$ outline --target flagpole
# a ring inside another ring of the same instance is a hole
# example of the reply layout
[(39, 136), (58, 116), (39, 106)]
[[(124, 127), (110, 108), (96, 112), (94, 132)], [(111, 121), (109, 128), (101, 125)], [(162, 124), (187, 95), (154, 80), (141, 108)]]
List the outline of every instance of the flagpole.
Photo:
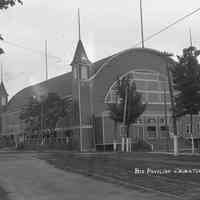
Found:
[(46, 71), (45, 69), (46, 76), (46, 80), (48, 80), (48, 64), (47, 51), (47, 40), (45, 40), (45, 63)]
[[(80, 150), (82, 153), (83, 149), (83, 139), (82, 124), (82, 110), (81, 106), (82, 108), (81, 101), (81, 76), (79, 68), (80, 69), (79, 65), (80, 67), (80, 64), (78, 64), (78, 94), (79, 110), (79, 123), (80, 139)], [(78, 7), (78, 38), (80, 42), (81, 39), (81, 33), (80, 18), (80, 10)]]
[(140, 0), (140, 13), (141, 27), (141, 36), (142, 48), (144, 48), (144, 28), (143, 25), (144, 27), (143, 22), (143, 11), (142, 4), (142, 0)]
[(80, 15), (80, 9), (78, 7), (78, 39), (81, 40), (81, 28)]

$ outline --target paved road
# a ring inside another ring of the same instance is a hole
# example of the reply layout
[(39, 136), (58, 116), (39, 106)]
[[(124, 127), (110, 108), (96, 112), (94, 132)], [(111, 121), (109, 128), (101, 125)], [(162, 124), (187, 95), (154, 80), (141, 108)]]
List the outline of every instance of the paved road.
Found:
[(149, 193), (144, 193), (128, 189), (108, 183), (103, 182), (88, 178), (78, 174), (70, 173), (57, 169), (43, 161), (36, 158), (36, 154), (32, 153), (21, 154), (7, 153), (0, 153), (0, 185), (8, 191), (11, 200), (124, 200), (122, 199), (129, 200), (172, 200), (173, 198), (166, 197), (156, 194)]

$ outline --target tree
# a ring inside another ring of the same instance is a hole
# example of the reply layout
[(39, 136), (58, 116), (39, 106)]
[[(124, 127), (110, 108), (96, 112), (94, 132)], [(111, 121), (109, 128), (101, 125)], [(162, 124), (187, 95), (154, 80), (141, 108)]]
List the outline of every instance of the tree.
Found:
[[(21, 0), (0, 0), (0, 10), (7, 9), (10, 7), (12, 7), (16, 5), (18, 3), (23, 4)], [(0, 54), (3, 54), (4, 52), (4, 51), (1, 47), (0, 49)], [(3, 38), (1, 34), (0, 35), (0, 40), (3, 40)]]
[[(130, 125), (136, 122), (139, 116), (145, 111), (146, 106), (147, 105), (142, 102), (142, 95), (136, 90), (136, 86), (135, 82), (131, 80), (127, 75), (126, 77), (125, 77), (121, 79), (118, 78), (116, 86), (114, 90), (116, 91), (116, 102), (108, 104), (108, 109), (110, 112), (110, 117), (113, 121), (114, 119), (115, 125), (113, 126), (117, 127), (117, 123), (123, 123), (126, 127), (126, 134), (128, 138), (129, 136)], [(116, 132), (116, 127), (115, 130)]]
[(14, 6), (18, 3), (22, 4), (22, 1), (20, 0), (0, 0), (0, 7), (1, 11), (3, 9), (8, 9), (9, 7), (13, 7)]
[[(172, 70), (173, 82), (173, 86), (176, 91), (177, 91), (177, 95), (175, 95), (175, 113), (177, 117), (181, 117), (187, 114), (191, 115), (190, 116), (190, 126), (191, 136), (193, 136), (193, 115), (198, 114), (200, 110), (200, 66), (197, 59), (200, 53), (196, 48), (191, 46), (191, 47), (187, 48), (183, 50), (183, 54), (182, 56), (178, 56), (178, 61), (177, 63)], [(194, 147), (193, 150), (194, 152)]]
[(36, 98), (32, 97), (30, 97), (28, 101), (27, 105), (25, 105), (22, 109), (20, 114), (20, 118), (26, 126), (25, 131), (29, 132), (33, 132), (39, 130), (41, 126), (41, 114), (40, 116), (41, 111), (40, 107), (41, 107), (39, 102), (38, 102)]
[(57, 122), (60, 117), (64, 117), (67, 113), (67, 109), (66, 105), (65, 105), (63, 100), (55, 93), (49, 93), (47, 97), (48, 98), (45, 98), (43, 102), (40, 103), (44, 106), (44, 120), (45, 128), (51, 129), (55, 129), (56, 125)]
[(22, 110), (20, 114), (20, 118), (26, 125), (26, 131), (30, 131), (39, 130), (43, 127), (43, 129), (55, 129), (56, 125), (57, 122), (59, 118), (68, 115), (69, 111), (69, 106), (55, 93), (48, 93), (47, 97), (40, 100), (35, 97), (31, 97), (28, 102), (28, 103)]

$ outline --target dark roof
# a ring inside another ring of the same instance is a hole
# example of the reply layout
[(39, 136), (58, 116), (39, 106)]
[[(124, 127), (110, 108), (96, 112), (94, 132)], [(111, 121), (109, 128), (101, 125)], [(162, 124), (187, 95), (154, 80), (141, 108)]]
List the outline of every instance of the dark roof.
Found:
[[(21, 108), (27, 103), (28, 99), (32, 96), (41, 96), (50, 92), (54, 92), (58, 94), (60, 97), (64, 97), (72, 94), (72, 72), (67, 73), (48, 80), (32, 86), (26, 88), (17, 93), (16, 95), (12, 97), (7, 106), (7, 111), (15, 111)], [(134, 51), (142, 51), (150, 53), (155, 54), (164, 58), (167, 62), (171, 63), (174, 62), (170, 57), (161, 52), (152, 49), (144, 48), (132, 48), (120, 52), (106, 58), (100, 60), (92, 64), (90, 63), (92, 67), (93, 77), (95, 77), (98, 70), (100, 71), (105, 67), (114, 59), (121, 55), (125, 54), (129, 54)], [(83, 62), (81, 63), (85, 62), (88, 64), (89, 61), (86, 54), (82, 43), (80, 39), (79, 41), (76, 50), (76, 52), (73, 60), (72, 63)], [(82, 58), (82, 54), (86, 58), (80, 61), (79, 59)], [(4, 85), (0, 86), (1, 87), (5, 89)]]
[(0, 95), (8, 96), (8, 94), (6, 90), (3, 82), (1, 82), (0, 85)]
[(125, 54), (128, 55), (133, 53), (134, 52), (140, 52), (140, 51), (149, 53), (154, 54), (161, 57), (167, 61), (165, 62), (171, 63), (175, 63), (175, 62), (168, 54), (164, 52), (160, 52), (160, 51), (148, 48), (129, 48), (131, 49), (127, 49), (114, 54), (113, 55), (98, 61), (92, 64), (92, 69), (93, 75), (91, 76), (95, 77), (97, 74), (98, 70), (100, 71), (105, 67), (111, 63), (114, 59), (119, 57), (120, 56)]
[(36, 96), (42, 96), (51, 92), (55, 92), (56, 93), (62, 98), (72, 94), (72, 73), (70, 72), (64, 74), (48, 80), (34, 85), (28, 87), (22, 90), (12, 97), (7, 106), (7, 111), (10, 112), (16, 111), (26, 105), (30, 97)]
[(90, 65), (91, 63), (88, 58), (82, 42), (83, 41), (79, 40), (76, 48), (73, 60), (72, 59), (71, 65), (78, 64), (83, 64)]

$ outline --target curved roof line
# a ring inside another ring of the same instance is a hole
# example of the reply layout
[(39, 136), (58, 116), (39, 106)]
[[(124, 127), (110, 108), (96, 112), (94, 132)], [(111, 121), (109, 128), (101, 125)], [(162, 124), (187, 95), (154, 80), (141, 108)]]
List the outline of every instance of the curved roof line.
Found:
[[(32, 85), (27, 87), (26, 87), (21, 90), (12, 96), (10, 100), (8, 102), (6, 106), (8, 106), (15, 100), (16, 96), (21, 94), (22, 93), (26, 90), (32, 87)], [(39, 82), (38, 84), (40, 84)], [(35, 85), (37, 85), (36, 83)], [(34, 85), (33, 84), (33, 86), (34, 86)]]
[(121, 55), (130, 51), (136, 50), (137, 51), (144, 51), (144, 50), (152, 53), (162, 57), (167, 60), (169, 61), (167, 62), (174, 63), (175, 61), (173, 59), (161, 52), (157, 50), (148, 48), (129, 48), (131, 49), (127, 49), (113, 55), (104, 62), (99, 68), (96, 73), (89, 78), (89, 82), (90, 81), (96, 78), (98, 74), (102, 71), (105, 66), (107, 65), (114, 59)]
[[(162, 78), (167, 79), (167, 77), (162, 74), (157, 72), (157, 71), (146, 69), (148, 70), (134, 69), (132, 70), (127, 72), (120, 76), (119, 79), (121, 79), (126, 76), (130, 73), (134, 73), (139, 71), (140, 73), (140, 71), (147, 72), (158, 73), (160, 77), (164, 77)], [(105, 99), (108, 97), (109, 93), (117, 82), (119, 80), (115, 80), (117, 81), (114, 81), (107, 91), (107, 92), (104, 98)]]
[[(69, 80), (70, 80), (72, 72), (71, 74), (71, 72), (67, 72), (67, 73), (62, 74), (47, 80), (31, 85), (26, 87), (19, 91), (11, 97), (11, 98), (8, 102), (6, 106), (7, 108), (13, 104), (14, 101), (20, 98), (22, 98), (23, 99), (27, 97), (27, 95), (24, 96), (24, 93), (25, 95), (27, 91), (28, 93), (28, 97), (30, 96), (29, 94), (31, 89), (34, 89), (36, 87), (42, 87), (44, 89), (51, 89), (51, 85), (49, 85), (53, 83), (51, 82), (54, 82), (60, 79), (60, 78), (67, 77), (64, 79)], [(34, 93), (31, 95), (35, 95)], [(71, 83), (70, 81), (69, 83)]]

